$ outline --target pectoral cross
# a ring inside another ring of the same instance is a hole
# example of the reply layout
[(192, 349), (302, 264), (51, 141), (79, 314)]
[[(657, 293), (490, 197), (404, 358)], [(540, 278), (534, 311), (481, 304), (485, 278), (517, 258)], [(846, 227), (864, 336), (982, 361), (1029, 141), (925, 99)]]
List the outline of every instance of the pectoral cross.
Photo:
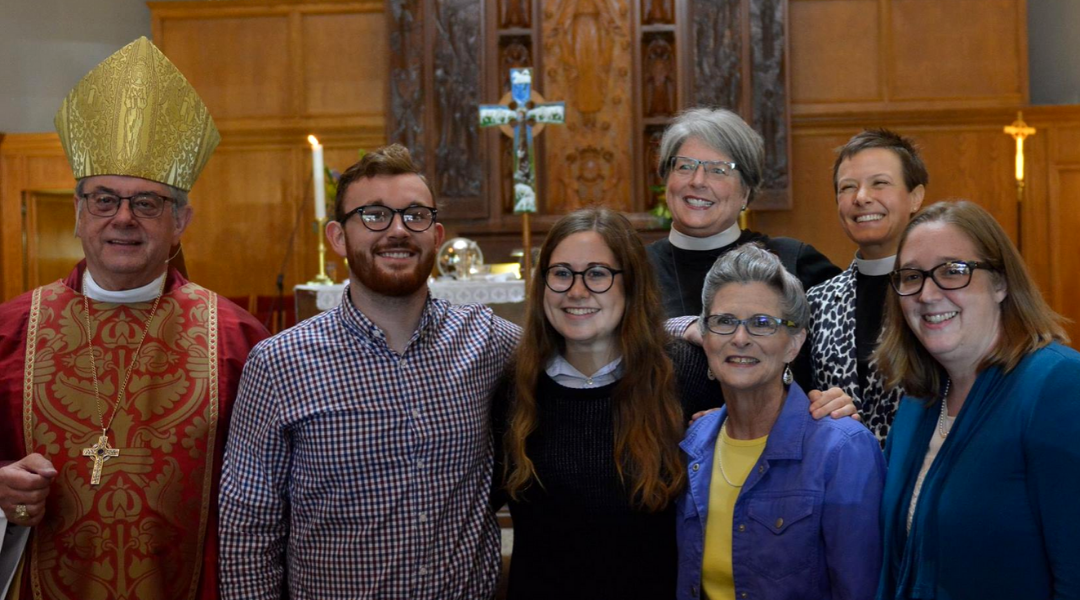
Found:
[(119, 449), (110, 448), (107, 433), (102, 433), (96, 444), (82, 450), (82, 455), (89, 458), (93, 461), (93, 467), (90, 485), (96, 485), (100, 484), (102, 467), (105, 461), (111, 458), (119, 456)]
[(480, 127), (499, 127), (504, 134), (513, 138), (514, 174), (514, 214), (522, 214), (523, 224), (524, 267), (523, 278), (528, 278), (531, 270), (531, 233), (528, 214), (537, 212), (533, 138), (541, 132), (544, 124), (565, 124), (565, 102), (545, 103), (541, 95), (531, 88), (531, 68), (510, 69), (511, 92), (501, 100), (500, 104), (479, 106)]

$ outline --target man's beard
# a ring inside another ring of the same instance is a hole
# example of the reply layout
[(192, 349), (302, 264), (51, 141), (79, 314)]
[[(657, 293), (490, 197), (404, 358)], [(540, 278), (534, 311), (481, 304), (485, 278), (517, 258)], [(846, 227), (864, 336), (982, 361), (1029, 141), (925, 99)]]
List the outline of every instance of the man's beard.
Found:
[[(346, 244), (350, 270), (361, 285), (370, 291), (384, 296), (399, 297), (412, 295), (424, 285), (434, 266), (436, 257), (433, 249), (425, 252), (418, 246), (407, 240), (401, 242), (381, 244), (367, 252), (353, 247), (346, 237)], [(389, 270), (375, 265), (375, 254), (395, 250), (409, 251), (420, 256), (415, 268), (407, 270)]]

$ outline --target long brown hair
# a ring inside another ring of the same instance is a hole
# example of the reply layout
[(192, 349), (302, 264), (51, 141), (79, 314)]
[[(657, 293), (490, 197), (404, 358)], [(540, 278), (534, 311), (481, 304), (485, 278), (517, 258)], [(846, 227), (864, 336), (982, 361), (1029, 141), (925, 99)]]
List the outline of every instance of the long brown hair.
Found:
[[(1063, 318), (1049, 307), (1032, 280), (1020, 254), (999, 224), (985, 209), (969, 201), (962, 200), (935, 203), (919, 212), (908, 224), (899, 242), (898, 257), (902, 253), (909, 234), (920, 225), (939, 222), (953, 225), (959, 229), (973, 242), (980, 262), (989, 263), (995, 278), (1006, 286), (1006, 297), (1001, 303), (1001, 328), (998, 342), (977, 367), (980, 372), (992, 366), (1000, 366), (1007, 372), (1014, 368), (1025, 355), (1056, 341), (1068, 344), (1068, 337), (1061, 325)], [(940, 365), (921, 344), (906, 322), (897, 294), (890, 292), (887, 299), (881, 344), (873, 354), (889, 386), (901, 386), (911, 396), (930, 399), (938, 399), (946, 375)]]
[(526, 450), (527, 437), (538, 427), (536, 388), (542, 370), (555, 355), (564, 351), (565, 341), (546, 319), (543, 306), (544, 292), (543, 272), (548, 267), (553, 250), (569, 235), (595, 230), (603, 239), (621, 265), (626, 301), (618, 335), (624, 373), (613, 392), (614, 452), (617, 474), (630, 491), (632, 504), (649, 511), (662, 510), (682, 490), (686, 477), (678, 445), (684, 432), (682, 409), (675, 392), (673, 367), (664, 350), (666, 335), (663, 329), (661, 304), (654, 276), (642, 242), (627, 219), (617, 212), (602, 208), (580, 210), (562, 217), (552, 228), (541, 248), (539, 261), (530, 279), (523, 341), (518, 347), (515, 363), (515, 398), (509, 410), (509, 425), (504, 438), (507, 492), (515, 499), (538, 477)]

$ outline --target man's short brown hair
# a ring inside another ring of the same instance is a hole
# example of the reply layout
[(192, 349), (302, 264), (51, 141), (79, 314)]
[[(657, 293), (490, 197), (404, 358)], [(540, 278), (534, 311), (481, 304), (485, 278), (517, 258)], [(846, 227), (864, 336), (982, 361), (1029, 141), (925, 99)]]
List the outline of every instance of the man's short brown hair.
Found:
[(335, 220), (342, 223), (347, 216), (344, 212), (344, 198), (349, 187), (354, 183), (362, 179), (367, 179), (382, 175), (392, 175), (414, 174), (421, 178), (431, 194), (433, 203), (435, 196), (434, 191), (429, 183), (413, 160), (408, 149), (401, 145), (395, 143), (365, 154), (359, 161), (348, 168), (342, 175), (339, 181), (335, 201)]
[(884, 128), (867, 129), (854, 136), (843, 146), (837, 149), (837, 155), (833, 167), (834, 195), (838, 194), (838, 171), (842, 162), (865, 150), (879, 148), (890, 150), (900, 158), (906, 191), (910, 192), (920, 185), (927, 186), (929, 182), (928, 171), (913, 140)]

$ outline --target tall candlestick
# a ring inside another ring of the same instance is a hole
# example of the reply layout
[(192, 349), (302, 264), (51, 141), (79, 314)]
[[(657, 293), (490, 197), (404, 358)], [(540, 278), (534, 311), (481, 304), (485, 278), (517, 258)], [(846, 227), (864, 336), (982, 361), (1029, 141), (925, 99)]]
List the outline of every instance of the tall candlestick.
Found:
[(317, 221), (323, 222), (326, 217), (325, 198), (325, 186), (324, 171), (323, 148), (314, 135), (309, 135), (308, 140), (312, 147), (312, 169), (314, 189), (315, 211), (315, 217)]

